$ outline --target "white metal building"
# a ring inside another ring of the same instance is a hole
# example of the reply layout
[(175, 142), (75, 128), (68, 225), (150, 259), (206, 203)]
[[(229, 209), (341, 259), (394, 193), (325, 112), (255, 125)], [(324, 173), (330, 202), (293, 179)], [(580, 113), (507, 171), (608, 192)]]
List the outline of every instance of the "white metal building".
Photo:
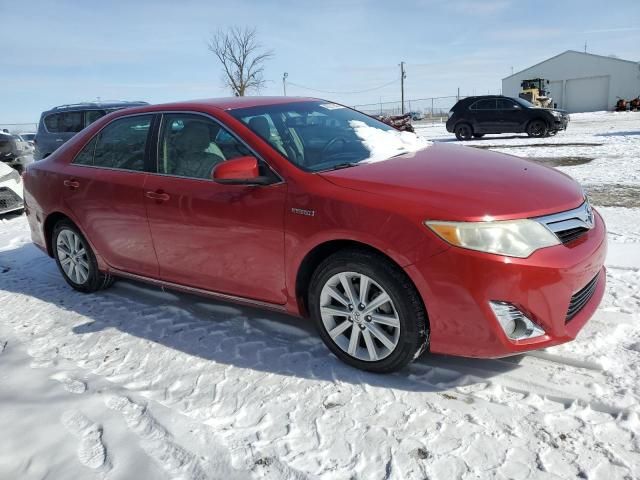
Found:
[(572, 113), (606, 110), (612, 110), (618, 97), (630, 99), (640, 95), (640, 63), (616, 58), (569, 50), (502, 79), (502, 94), (508, 96), (517, 97), (521, 89), (521, 81), (527, 79), (542, 78), (550, 81), (549, 88), (551, 96), (557, 107)]

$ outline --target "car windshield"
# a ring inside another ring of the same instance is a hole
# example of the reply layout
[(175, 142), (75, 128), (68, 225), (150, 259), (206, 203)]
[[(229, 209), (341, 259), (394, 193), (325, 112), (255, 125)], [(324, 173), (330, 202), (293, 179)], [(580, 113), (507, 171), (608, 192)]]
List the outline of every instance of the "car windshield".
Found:
[(271, 147), (301, 169), (312, 172), (354, 166), (362, 162), (372, 162), (384, 160), (401, 154), (415, 151), (429, 146), (430, 142), (409, 132), (401, 132), (364, 114), (337, 104), (320, 101), (307, 101), (275, 105), (260, 106), (233, 110), (229, 113), (244, 123), (255, 133), (269, 143)]
[(516, 97), (511, 98), (522, 106), (526, 108), (534, 108), (537, 106), (524, 99), (517, 97)]

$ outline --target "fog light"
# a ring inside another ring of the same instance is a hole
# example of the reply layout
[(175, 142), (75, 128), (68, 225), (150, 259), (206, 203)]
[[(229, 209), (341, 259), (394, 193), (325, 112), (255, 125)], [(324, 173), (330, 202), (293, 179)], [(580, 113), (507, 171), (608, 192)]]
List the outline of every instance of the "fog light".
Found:
[(496, 301), (489, 301), (490, 305), (494, 313), (505, 333), (511, 340), (520, 340), (532, 338), (544, 335), (544, 330), (531, 320), (522, 312), (512, 304), (506, 302)]

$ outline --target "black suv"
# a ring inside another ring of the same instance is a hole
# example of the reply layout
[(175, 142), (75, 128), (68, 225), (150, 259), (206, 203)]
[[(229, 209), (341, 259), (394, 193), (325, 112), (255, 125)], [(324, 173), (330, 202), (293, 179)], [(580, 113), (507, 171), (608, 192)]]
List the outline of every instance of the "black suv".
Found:
[(480, 138), (485, 134), (516, 133), (526, 132), (530, 137), (543, 137), (566, 129), (569, 121), (569, 116), (565, 111), (538, 107), (523, 99), (503, 96), (475, 96), (465, 98), (457, 102), (449, 113), (449, 118), (446, 124), (447, 131), (455, 134), (459, 140), (468, 140), (473, 137)]
[(35, 160), (41, 160), (48, 156), (82, 129), (103, 116), (113, 111), (121, 109), (149, 104), (145, 102), (139, 101), (132, 102), (118, 101), (117, 102), (83, 103), (58, 106), (42, 113), (39, 124), (37, 133), (34, 139), (35, 147)]

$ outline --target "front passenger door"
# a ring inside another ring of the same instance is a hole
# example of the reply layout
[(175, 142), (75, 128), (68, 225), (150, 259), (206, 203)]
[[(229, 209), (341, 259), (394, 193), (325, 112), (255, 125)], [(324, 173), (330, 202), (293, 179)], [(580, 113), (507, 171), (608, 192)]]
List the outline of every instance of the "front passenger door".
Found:
[(502, 131), (506, 133), (514, 133), (522, 130), (520, 126), (522, 115), (522, 111), (521, 107), (511, 100), (507, 99), (498, 99), (497, 102), (498, 113), (501, 119)]
[[(149, 222), (163, 280), (182, 285), (281, 305), (286, 301), (284, 269), (284, 211), (287, 185), (274, 175), (274, 184), (262, 186), (218, 184), (212, 180), (212, 171), (216, 165), (231, 159), (248, 155), (255, 156), (235, 135), (208, 116), (186, 113), (165, 113), (162, 119), (159, 135), (157, 158), (158, 173), (148, 177), (144, 187)], [(262, 162), (263, 175), (269, 174), (269, 167)]]

